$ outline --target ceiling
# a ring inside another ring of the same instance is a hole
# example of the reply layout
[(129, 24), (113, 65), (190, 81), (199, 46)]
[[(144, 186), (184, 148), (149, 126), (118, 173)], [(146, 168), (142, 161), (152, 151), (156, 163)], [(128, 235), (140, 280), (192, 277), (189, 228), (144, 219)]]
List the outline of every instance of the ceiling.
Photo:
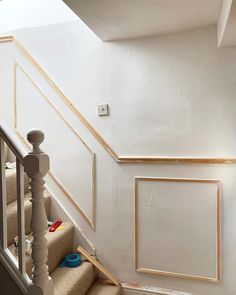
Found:
[(222, 4), (222, 0), (63, 0), (102, 40), (112, 40), (133, 38), (173, 33), (204, 27), (211, 25), (216, 24), (219, 16)]

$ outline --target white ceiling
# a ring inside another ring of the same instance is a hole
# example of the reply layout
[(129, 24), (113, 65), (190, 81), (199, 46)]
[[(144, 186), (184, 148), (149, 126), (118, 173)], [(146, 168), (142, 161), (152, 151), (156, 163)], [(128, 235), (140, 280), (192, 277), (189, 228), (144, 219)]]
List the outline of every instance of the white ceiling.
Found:
[(146, 36), (172, 33), (209, 26), (217, 23), (218, 16), (219, 16), (222, 4), (222, 0), (64, 0), (96, 34), (103, 40), (111, 40), (133, 38)]

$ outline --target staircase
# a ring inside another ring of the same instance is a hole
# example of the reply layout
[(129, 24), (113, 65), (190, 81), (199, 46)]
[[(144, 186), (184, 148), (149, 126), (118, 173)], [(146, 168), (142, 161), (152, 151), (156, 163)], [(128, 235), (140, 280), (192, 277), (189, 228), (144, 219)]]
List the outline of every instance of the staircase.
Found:
[[(53, 283), (54, 291), (49, 291), (42, 290), (42, 293), (35, 292), (34, 289), (30, 289), (28, 294), (69, 295), (82, 295), (86, 294), (91, 295), (121, 295), (121, 287), (113, 284), (103, 277), (97, 270), (92, 263), (88, 261), (85, 257), (81, 255), (82, 261), (78, 267), (72, 268), (59, 266), (67, 254), (75, 252), (73, 248), (74, 240), (74, 227), (72, 223), (67, 222), (63, 222), (58, 230), (52, 232), (46, 231), (48, 255), (47, 259), (48, 271)], [(19, 233), (19, 206), (18, 174), (17, 169), (13, 167), (5, 168), (6, 198), (7, 247), (15, 259), (19, 260), (18, 256), (22, 258), (19, 254), (21, 249), (17, 251), (14, 243), (14, 239)], [(27, 175), (23, 173), (22, 180), (23, 185), (22, 190), (24, 195), (22, 207), (24, 214), (24, 223), (25, 233), (29, 239), (32, 232), (31, 226), (33, 218), (34, 210), (32, 210), (32, 179), (31, 182), (31, 193), (29, 190), (29, 180)], [(32, 270), (35, 265), (38, 267), (34, 260), (35, 256), (30, 253), (24, 257), (25, 271), (29, 278), (32, 278)], [(51, 197), (49, 191), (45, 189), (42, 201), (43, 201), (46, 215), (48, 220), (50, 220), (50, 207)], [(39, 275), (39, 268), (33, 273), (33, 277)], [(39, 238), (34, 232), (32, 238)], [(34, 243), (32, 251), (36, 252)], [(34, 277), (33, 286), (36, 281)], [(91, 262), (95, 259), (91, 257)], [(20, 268), (22, 263), (18, 263)], [(48, 274), (46, 268), (46, 274)]]

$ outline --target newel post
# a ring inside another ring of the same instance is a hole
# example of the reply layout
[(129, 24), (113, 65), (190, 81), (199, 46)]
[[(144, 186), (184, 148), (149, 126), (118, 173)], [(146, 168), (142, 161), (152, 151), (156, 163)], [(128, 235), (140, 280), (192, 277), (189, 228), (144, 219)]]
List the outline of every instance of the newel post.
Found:
[(44, 205), (43, 193), (45, 188), (44, 185), (45, 183), (44, 178), (49, 169), (49, 157), (39, 147), (44, 139), (44, 135), (42, 131), (38, 130), (32, 130), (27, 134), (27, 138), (33, 147), (32, 151), (24, 158), (24, 169), (30, 179), (30, 189), (32, 196), (32, 208), (31, 227), (33, 236), (32, 247), (33, 270), (32, 275), (32, 284), (29, 289), (29, 293), (33, 295), (53, 295), (53, 285), (52, 280), (49, 275), (47, 263), (48, 252), (46, 234), (48, 227), (47, 222), (47, 218)]

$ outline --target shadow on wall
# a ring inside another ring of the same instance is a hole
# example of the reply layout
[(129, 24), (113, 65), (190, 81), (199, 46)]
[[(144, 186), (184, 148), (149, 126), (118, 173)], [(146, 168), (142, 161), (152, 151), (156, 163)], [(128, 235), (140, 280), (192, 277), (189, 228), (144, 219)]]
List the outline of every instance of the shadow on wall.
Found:
[(1, 263), (0, 264), (0, 275), (1, 291), (1, 295), (10, 295), (8, 294), (20, 295), (22, 294), (20, 290), (12, 278), (9, 274), (5, 269)]

